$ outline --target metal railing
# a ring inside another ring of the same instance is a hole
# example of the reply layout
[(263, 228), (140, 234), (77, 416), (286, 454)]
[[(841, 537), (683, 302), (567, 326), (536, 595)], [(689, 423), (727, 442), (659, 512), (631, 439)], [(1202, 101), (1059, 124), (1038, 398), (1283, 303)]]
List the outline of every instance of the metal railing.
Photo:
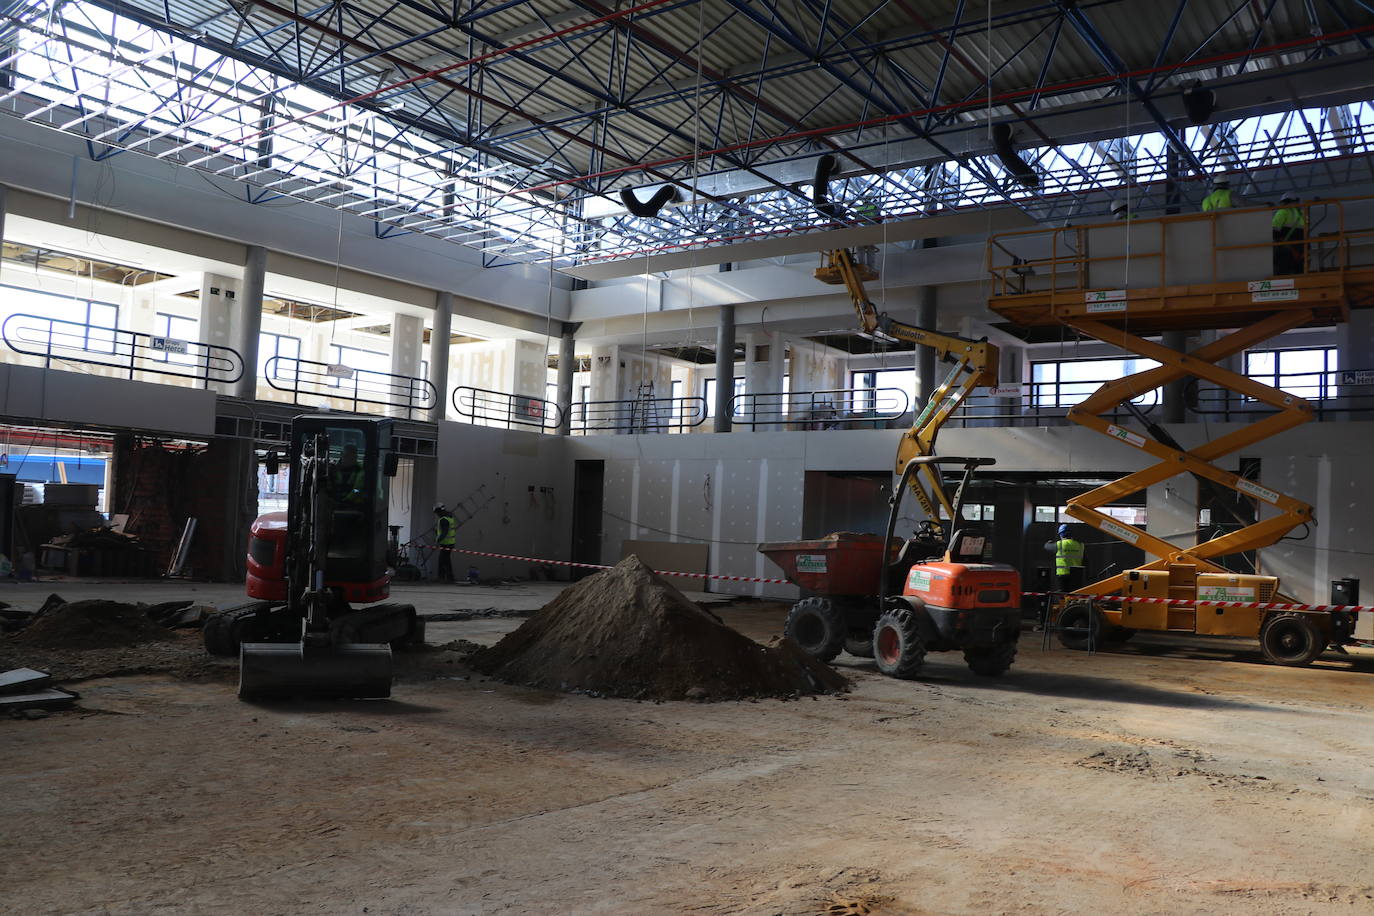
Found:
[(292, 395), (292, 403), (299, 405), (302, 396), (323, 397), (348, 401), (356, 413), (360, 404), (404, 409), (408, 418), (415, 411), (428, 411), (438, 403), (437, 388), (425, 379), (284, 356), (273, 356), (265, 362), (263, 380), (272, 388)]
[[(993, 297), (1041, 294), (1079, 296), (1088, 291), (1151, 288), (1264, 279), (1278, 273), (1280, 249), (1291, 250), (1302, 275), (1374, 267), (1374, 230), (1368, 227), (1374, 212), (1374, 197), (1351, 197), (1294, 204), (1304, 218), (1305, 237), (1292, 242), (1273, 239), (1268, 218), (1275, 208), (1271, 205), (998, 233), (987, 240), (986, 267), (993, 281)], [(1102, 312), (1125, 311), (1104, 306)]]
[(907, 392), (896, 388), (859, 388), (813, 391), (744, 393), (731, 398), (733, 422), (756, 429), (761, 426), (800, 429), (828, 429), (873, 427), (882, 429), (890, 421), (905, 415), (910, 409), (910, 398)]
[(51, 368), (54, 361), (103, 367), (120, 371), (132, 379), (140, 372), (196, 380), (205, 388), (212, 382), (232, 383), (242, 378), (244, 366), (241, 354), (229, 347), (171, 338), (24, 313), (8, 315), (0, 329), (0, 336), (13, 352), (42, 359), (45, 368)]
[(452, 403), (457, 413), (473, 422), (485, 425), (524, 426), (548, 430), (557, 429), (563, 417), (556, 403), (542, 399), (468, 386), (459, 386), (452, 391)]
[[(1322, 419), (1329, 414), (1339, 416), (1354, 413), (1374, 412), (1374, 370), (1368, 369), (1330, 370), (1273, 374), (1269, 372), (1248, 376), (1306, 400), (1312, 405), (1315, 418)], [(1249, 419), (1259, 414), (1272, 412), (1275, 408), (1235, 392), (1193, 379), (1189, 384), (1185, 396), (1188, 411), (1208, 418)]]
[(651, 399), (577, 402), (571, 406), (571, 431), (582, 435), (600, 433), (680, 433), (702, 424), (707, 416), (705, 399), (701, 397), (671, 397)]

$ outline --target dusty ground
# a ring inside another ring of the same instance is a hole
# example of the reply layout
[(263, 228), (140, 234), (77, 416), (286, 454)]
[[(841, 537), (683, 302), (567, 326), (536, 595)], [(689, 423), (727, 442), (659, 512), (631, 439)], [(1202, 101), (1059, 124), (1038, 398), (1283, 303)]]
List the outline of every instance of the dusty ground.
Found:
[[(0, 850), (5, 864), (0, 911), (32, 913), (627, 913), (759, 914), (1374, 913), (1374, 768), (1374, 656), (1329, 659), (1312, 669), (1275, 669), (1244, 644), (1142, 644), (1091, 656), (1041, 646), (1028, 632), (1017, 667), (1002, 681), (977, 680), (953, 655), (936, 655), (920, 682), (882, 679), (868, 663), (842, 656), (856, 687), (847, 697), (731, 704), (640, 703), (537, 692), (473, 678), (451, 651), (412, 660), (392, 702), (247, 705), (233, 699), (230, 669), (209, 667), (199, 677), (147, 674), (82, 681), (80, 709), (36, 721), (0, 720)], [(431, 624), (431, 641), (493, 641), (520, 620), (489, 618)], [(716, 610), (745, 633), (762, 640), (782, 627), (782, 606), (754, 603)], [(434, 594), (435, 605), (486, 606)]]

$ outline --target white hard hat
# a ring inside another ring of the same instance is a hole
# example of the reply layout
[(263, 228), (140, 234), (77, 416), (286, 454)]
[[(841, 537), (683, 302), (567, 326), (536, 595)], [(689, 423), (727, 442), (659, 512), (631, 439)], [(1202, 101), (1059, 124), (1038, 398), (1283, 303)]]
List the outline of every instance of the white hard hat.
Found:
[(1297, 203), (1300, 199), (1294, 192), (1285, 192), (1280, 200), (1284, 203)]
[(1212, 186), (1215, 188), (1230, 188), (1230, 179), (1225, 177), (1212, 179)]
[(437, 502), (434, 507), (434, 511), (439, 512), (443, 511), (447, 511), (445, 504), (441, 502)]
[(1117, 200), (1112, 203), (1111, 208), (1111, 212), (1115, 213), (1123, 211), (1127, 209), (1127, 202), (1124, 200)]

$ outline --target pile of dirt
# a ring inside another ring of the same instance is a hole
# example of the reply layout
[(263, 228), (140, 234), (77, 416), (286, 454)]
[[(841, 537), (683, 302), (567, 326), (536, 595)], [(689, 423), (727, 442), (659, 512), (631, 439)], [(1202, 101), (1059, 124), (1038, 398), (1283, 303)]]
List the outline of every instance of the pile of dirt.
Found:
[(615, 567), (589, 577), (570, 587), (494, 646), (473, 655), (471, 666), (501, 680), (543, 688), (643, 699), (735, 699), (747, 697), (782, 697), (844, 690), (848, 682), (834, 670), (805, 654), (794, 642), (784, 639), (771, 648), (753, 642), (692, 602), (632, 555)]
[(38, 649), (104, 649), (167, 641), (173, 638), (167, 629), (148, 617), (143, 606), (98, 599), (94, 599), (65, 603), (53, 595), (30, 625), (9, 637), (17, 644)]

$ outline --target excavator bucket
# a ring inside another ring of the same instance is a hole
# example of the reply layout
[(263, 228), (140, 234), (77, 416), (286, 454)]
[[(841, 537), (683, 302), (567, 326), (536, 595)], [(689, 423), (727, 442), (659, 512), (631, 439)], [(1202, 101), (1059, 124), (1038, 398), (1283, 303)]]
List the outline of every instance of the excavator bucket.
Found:
[(244, 643), (241, 648), (239, 698), (246, 700), (293, 697), (363, 698), (385, 698), (390, 696), (393, 670), (392, 652), (389, 644), (351, 643), (317, 646), (297, 643)]

